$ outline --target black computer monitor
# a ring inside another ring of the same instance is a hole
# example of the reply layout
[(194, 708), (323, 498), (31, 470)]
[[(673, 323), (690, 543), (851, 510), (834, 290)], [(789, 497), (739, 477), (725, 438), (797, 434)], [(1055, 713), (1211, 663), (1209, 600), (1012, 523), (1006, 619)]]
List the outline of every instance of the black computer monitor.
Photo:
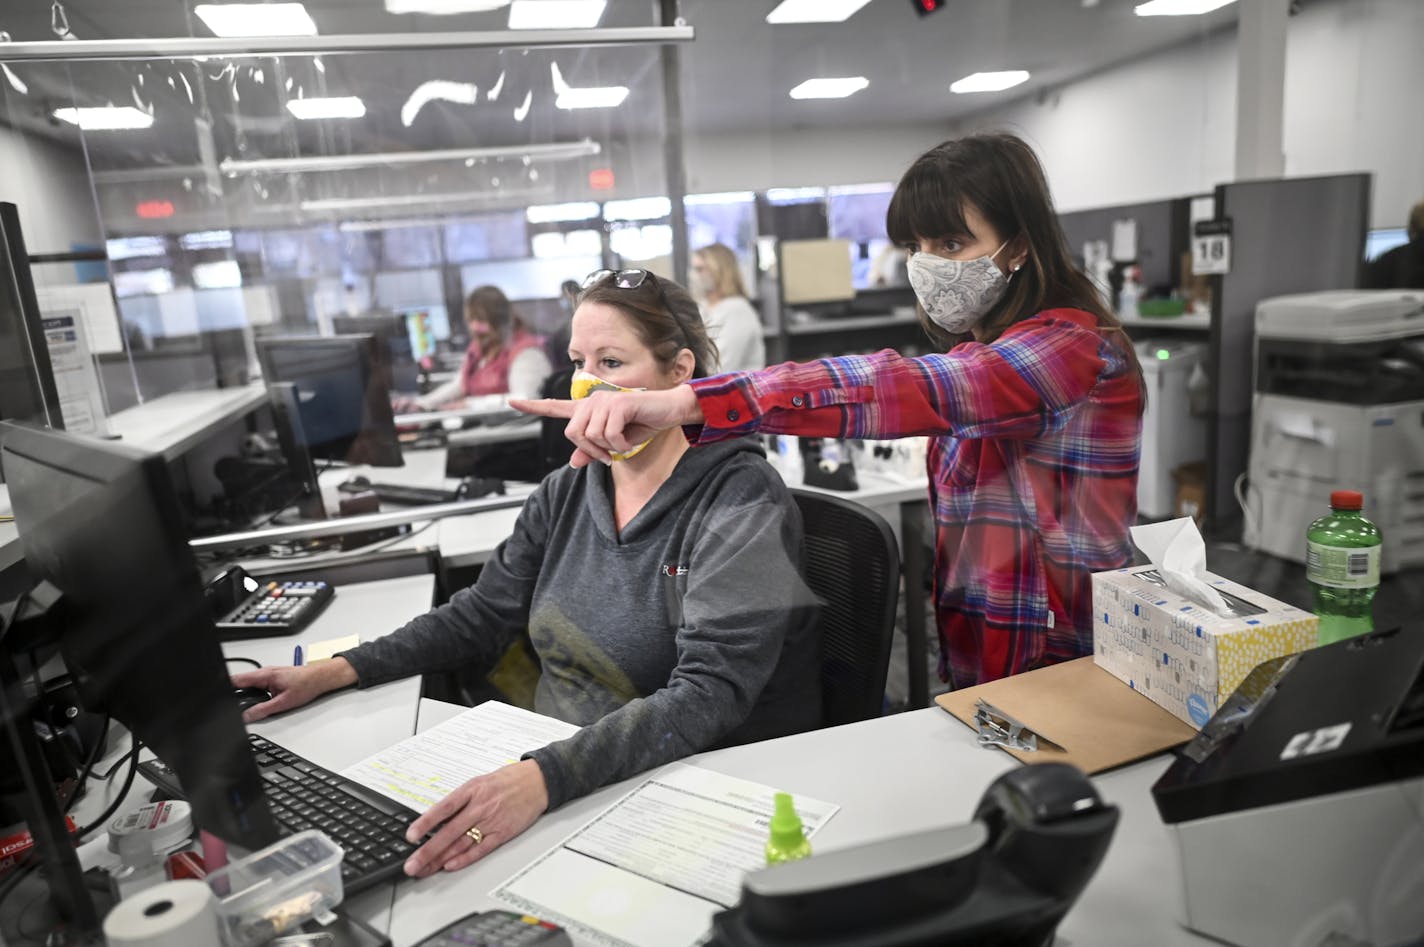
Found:
[(413, 393), (419, 389), (419, 369), (405, 314), (369, 313), (361, 316), (337, 316), (333, 318), (333, 331), (344, 335), (369, 334), (375, 337), (382, 379), (390, 391)]
[(395, 428), (388, 387), (382, 382), (377, 345), (373, 335), (325, 336), (273, 337), (257, 339), (258, 356), (266, 383), (287, 382), (294, 384), (301, 425), (313, 459), (376, 466), (403, 466), (403, 460)]
[(0, 418), (31, 421), (63, 430), (64, 425), (44, 331), (16, 205), (0, 202)]
[[(0, 424), (0, 448), (26, 568), (36, 582), (60, 593), (57, 619), (48, 625), (51, 641), (7, 632), (0, 649), (0, 661), (15, 662), (18, 650), (56, 644), (86, 710), (111, 714), (178, 774), (198, 828), (250, 849), (275, 842), (278, 832), (267, 805), (194, 560), (180, 525), (184, 521), (164, 457), (114, 442), (8, 422)], [(47, 782), (32, 796), (51, 791), (51, 799), (31, 798), (31, 809), (53, 808), (52, 788)], [(45, 859), (73, 857), (70, 851), (44, 852)]]

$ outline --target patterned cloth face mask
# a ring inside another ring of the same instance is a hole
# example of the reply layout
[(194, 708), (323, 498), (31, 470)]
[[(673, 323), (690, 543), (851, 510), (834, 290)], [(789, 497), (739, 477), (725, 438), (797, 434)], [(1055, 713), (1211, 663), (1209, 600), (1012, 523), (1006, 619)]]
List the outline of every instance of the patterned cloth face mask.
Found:
[(916, 252), (908, 258), (907, 267), (909, 281), (924, 311), (933, 322), (954, 336), (969, 332), (1001, 298), (1007, 286), (1007, 280), (993, 259), (1007, 245), (1006, 241), (991, 254), (967, 261), (950, 260), (927, 252)]
[[(587, 397), (596, 391), (602, 390), (624, 392), (648, 390), (644, 388), (625, 388), (599, 378), (593, 374), (580, 369), (575, 371), (571, 378), (570, 396), (574, 400), (580, 400)], [(653, 438), (649, 439), (625, 452), (610, 452), (611, 458), (615, 461), (627, 460), (638, 454), (652, 442)]]

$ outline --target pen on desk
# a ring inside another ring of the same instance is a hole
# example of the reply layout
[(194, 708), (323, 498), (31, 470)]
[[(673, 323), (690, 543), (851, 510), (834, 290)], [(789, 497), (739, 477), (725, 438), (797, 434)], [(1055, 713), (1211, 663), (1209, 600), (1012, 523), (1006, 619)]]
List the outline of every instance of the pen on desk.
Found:
[(296, 645), (294, 649), (293, 662), (293, 666), (303, 666), (303, 650), (301, 645)]

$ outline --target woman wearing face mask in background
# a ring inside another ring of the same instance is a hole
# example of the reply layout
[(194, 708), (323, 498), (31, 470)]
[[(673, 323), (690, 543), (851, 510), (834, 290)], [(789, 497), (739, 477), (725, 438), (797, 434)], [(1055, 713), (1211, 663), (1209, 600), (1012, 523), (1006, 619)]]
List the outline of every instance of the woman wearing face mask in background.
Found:
[(731, 249), (720, 243), (714, 243), (693, 252), (690, 269), (690, 290), (702, 303), (704, 322), (720, 353), (720, 370), (725, 372), (758, 370), (766, 366), (763, 326), (759, 315), (746, 297), (736, 257)]
[(1131, 563), (1129, 527), (1134, 521), (1144, 394), (1141, 369), (1119, 323), (1071, 260), (1039, 160), (1025, 143), (1012, 135), (982, 135), (946, 142), (918, 158), (900, 181), (886, 215), (889, 238), (909, 251), (908, 271), (931, 337), (948, 351), (910, 359), (890, 350), (712, 378), (660, 392), (600, 395), (581, 403), (521, 402), (514, 407), (571, 419), (566, 433), (576, 445), (573, 463), (601, 460), (661, 428), (695, 424), (688, 436), (700, 444), (751, 432), (866, 438), (929, 435), (928, 471), (936, 537), (934, 597), (941, 645), (940, 676), (960, 688), (1091, 653), (1091, 574)]

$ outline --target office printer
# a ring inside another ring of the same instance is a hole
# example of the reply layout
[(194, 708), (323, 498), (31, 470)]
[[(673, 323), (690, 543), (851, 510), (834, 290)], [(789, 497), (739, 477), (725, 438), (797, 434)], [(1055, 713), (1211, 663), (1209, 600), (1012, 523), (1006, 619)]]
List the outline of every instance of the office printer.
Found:
[(1424, 290), (1342, 290), (1276, 297), (1259, 302), (1256, 314), (1256, 366), (1245, 543), (1284, 558), (1303, 562), (1305, 533), (1310, 521), (1327, 512), (1332, 489), (1357, 489), (1365, 494), (1365, 513), (1383, 532), (1381, 571), (1388, 573), (1424, 562)]
[(1351, 639), (1261, 664), (1248, 676), (1152, 788), (1157, 807), (1174, 840), (1183, 880), (1184, 924), (1196, 931), (1242, 947), (1356, 947), (1410, 944), (1424, 932), (1424, 624)]

